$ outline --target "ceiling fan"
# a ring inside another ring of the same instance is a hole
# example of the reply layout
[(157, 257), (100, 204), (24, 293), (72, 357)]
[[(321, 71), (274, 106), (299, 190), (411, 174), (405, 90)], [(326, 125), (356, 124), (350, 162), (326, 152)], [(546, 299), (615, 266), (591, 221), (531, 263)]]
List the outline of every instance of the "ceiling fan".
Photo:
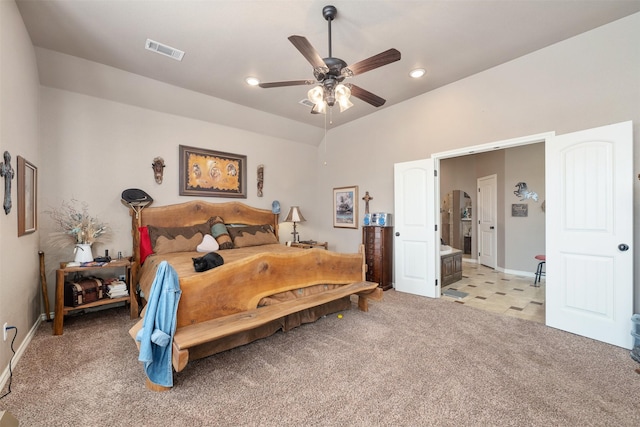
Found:
[(348, 66), (346, 62), (341, 59), (332, 57), (331, 23), (337, 15), (336, 7), (329, 5), (324, 7), (322, 12), (323, 16), (328, 22), (328, 58), (322, 58), (306, 38), (298, 35), (292, 35), (288, 39), (294, 45), (313, 67), (313, 74), (316, 80), (299, 80), (265, 83), (258, 84), (262, 88), (267, 88), (302, 85), (317, 85), (308, 92), (308, 99), (314, 103), (311, 113), (326, 113), (326, 106), (333, 107), (337, 101), (341, 112), (354, 105), (348, 99), (352, 95), (376, 107), (382, 106), (386, 100), (360, 87), (350, 83), (341, 83), (346, 79), (402, 59), (399, 51), (393, 48)]

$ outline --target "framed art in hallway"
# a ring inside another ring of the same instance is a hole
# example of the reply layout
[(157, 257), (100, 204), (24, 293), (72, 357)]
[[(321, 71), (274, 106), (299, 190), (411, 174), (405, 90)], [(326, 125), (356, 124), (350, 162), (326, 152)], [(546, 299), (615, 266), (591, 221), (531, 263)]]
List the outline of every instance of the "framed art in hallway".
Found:
[(512, 204), (512, 217), (528, 217), (528, 204)]
[(358, 228), (357, 202), (358, 200), (358, 186), (352, 186), (350, 187), (341, 187), (333, 189), (333, 227), (338, 228)]
[(247, 156), (180, 145), (179, 149), (180, 171), (179, 169), (180, 185), (179, 194), (189, 196), (221, 197), (234, 198), (247, 198), (246, 187), (246, 168)]
[(18, 237), (35, 232), (37, 228), (37, 167), (19, 155), (17, 158), (17, 171), (18, 175), (17, 179), (18, 193)]

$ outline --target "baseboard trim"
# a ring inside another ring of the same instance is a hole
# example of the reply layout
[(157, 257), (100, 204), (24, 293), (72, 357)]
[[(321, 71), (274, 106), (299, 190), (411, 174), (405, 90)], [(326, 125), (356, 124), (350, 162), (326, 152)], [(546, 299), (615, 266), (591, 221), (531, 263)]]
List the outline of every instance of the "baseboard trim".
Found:
[(536, 274), (528, 271), (523, 271), (507, 269), (497, 267), (496, 270), (507, 274), (519, 276), (528, 277), (534, 278)]
[[(29, 345), (39, 326), (44, 319), (45, 315), (43, 313), (36, 321), (25, 338), (20, 345), (12, 359), (9, 363), (12, 363), (12, 369), (15, 369), (21, 357), (28, 346)], [(0, 390), (4, 390), (6, 384), (9, 379), (10, 373), (9, 364), (7, 364), (0, 377)]]

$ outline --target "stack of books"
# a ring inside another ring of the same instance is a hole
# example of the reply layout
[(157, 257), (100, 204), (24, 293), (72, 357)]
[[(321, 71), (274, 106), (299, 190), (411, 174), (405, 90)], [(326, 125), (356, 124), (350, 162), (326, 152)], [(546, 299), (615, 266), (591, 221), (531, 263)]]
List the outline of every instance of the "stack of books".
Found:
[(122, 281), (113, 279), (112, 281), (108, 281), (107, 286), (107, 294), (108, 298), (117, 298), (124, 297), (129, 295), (126, 283)]

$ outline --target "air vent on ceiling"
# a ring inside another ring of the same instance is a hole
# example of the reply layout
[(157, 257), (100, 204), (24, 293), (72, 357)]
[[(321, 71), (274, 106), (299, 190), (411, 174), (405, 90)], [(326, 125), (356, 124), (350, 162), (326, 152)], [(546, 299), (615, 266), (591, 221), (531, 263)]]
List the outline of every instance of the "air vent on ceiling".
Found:
[(179, 61), (181, 61), (184, 55), (184, 52), (179, 50), (163, 44), (152, 40), (151, 39), (147, 39), (144, 47), (148, 50), (167, 56)]
[(309, 100), (309, 99), (306, 98), (301, 100), (300, 99), (299, 104), (300, 104), (307, 107), (313, 108), (315, 105), (314, 103)]

